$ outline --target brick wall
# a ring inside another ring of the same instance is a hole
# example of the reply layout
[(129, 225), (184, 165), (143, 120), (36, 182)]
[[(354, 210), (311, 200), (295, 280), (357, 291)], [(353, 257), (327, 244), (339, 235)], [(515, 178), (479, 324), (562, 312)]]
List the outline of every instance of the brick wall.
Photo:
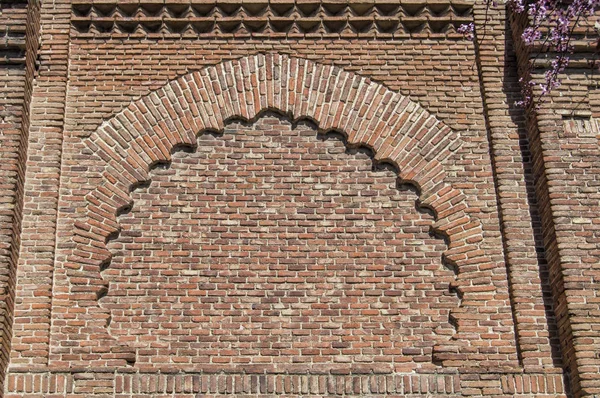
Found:
[(475, 7), (477, 60), (485, 112), (486, 124), (490, 145), (501, 224), (505, 257), (511, 292), (511, 299), (520, 362), (528, 368), (559, 366), (561, 359), (558, 351), (552, 348), (558, 345), (553, 303), (550, 297), (550, 286), (539, 213), (532, 170), (531, 151), (526, 132), (525, 112), (515, 104), (521, 99), (516, 57), (512, 43), (503, 36), (508, 22), (502, 10), (490, 10), (484, 3)]
[[(14, 289), (16, 253), (13, 238), (17, 236), (15, 222), (15, 201), (18, 167), (17, 159), (18, 155), (19, 138), (21, 133), (22, 100), (24, 87), (25, 74), (23, 68), (6, 67), (1, 69), (0, 82), (0, 91), (4, 101), (9, 104), (0, 104), (0, 112), (2, 112), (0, 143), (3, 162), (0, 173), (2, 194), (0, 206), (0, 232), (2, 239), (0, 246), (0, 312), (1, 322), (0, 337), (3, 343), (0, 354), (1, 379), (8, 361), (8, 355), (10, 351), (10, 325), (12, 317), (12, 310), (14, 295), (10, 293)], [(11, 98), (14, 94), (15, 98)]]
[[(333, 3), (278, 2), (273, 4), (127, 3), (56, 0), (42, 3), (39, 72), (31, 83), (32, 120), (24, 128), (28, 151), (20, 150), (26, 172), (23, 223), (17, 277), (11, 360), (5, 396), (183, 396), (235, 394), (390, 395), (562, 396), (571, 392), (562, 382), (562, 365), (571, 372), (575, 395), (592, 393), (594, 360), (586, 357), (594, 346), (593, 326), (573, 334), (580, 343), (572, 344), (568, 333), (588, 323), (583, 312), (595, 310), (592, 286), (579, 286), (571, 297), (585, 297), (580, 318), (564, 319), (553, 230), (538, 160), (541, 152), (526, 113), (512, 106), (518, 95), (516, 65), (504, 12), (457, 1), (451, 4)], [(475, 44), (455, 32), (461, 22), (476, 22)], [(592, 125), (574, 121), (566, 131), (588, 131)], [(573, 98), (578, 98), (579, 77), (573, 81)], [(591, 259), (582, 245), (577, 259)], [(593, 231), (584, 244), (594, 246)]]

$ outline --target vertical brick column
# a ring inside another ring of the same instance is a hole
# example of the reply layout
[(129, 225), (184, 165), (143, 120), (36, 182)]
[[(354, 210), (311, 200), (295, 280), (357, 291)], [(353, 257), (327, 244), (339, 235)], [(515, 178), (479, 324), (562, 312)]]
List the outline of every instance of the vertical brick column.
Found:
[(563, 346), (563, 357), (569, 371), (575, 396), (595, 396), (600, 393), (600, 356), (600, 303), (598, 288), (600, 277), (600, 228), (597, 220), (600, 209), (600, 187), (599, 180), (600, 151), (598, 147), (598, 131), (593, 129), (594, 123), (584, 123), (574, 120), (564, 120), (556, 113), (560, 105), (549, 101), (539, 112), (536, 125), (530, 126), (530, 134), (538, 134), (538, 167), (544, 169), (544, 177), (539, 178), (538, 191), (546, 200), (542, 211), (546, 228), (553, 239), (547, 241), (553, 286), (557, 309), (558, 326)]
[(25, 80), (25, 70), (23, 65), (0, 65), (0, 160), (0, 224), (0, 391), (1, 389), (10, 350), (11, 323), (14, 298), (15, 266), (16, 261), (19, 231), (19, 200), (17, 193), (22, 185), (21, 149), (22, 125), (22, 115)]
[(34, 77), (38, 43), (39, 10), (38, 3), (33, 1), (28, 4), (24, 1), (4, 4), (0, 5), (0, 33), (3, 37), (0, 47), (0, 225), (0, 397), (2, 394), (6, 369), (9, 359), (15, 291), (16, 267), (20, 242), (20, 238), (25, 166), (29, 120), (29, 108), (31, 97), (31, 85)]
[(525, 138), (523, 111), (515, 106), (515, 102), (520, 99), (520, 90), (512, 46), (505, 30), (506, 23), (505, 12), (499, 8), (487, 8), (485, 4), (477, 3), (474, 9), (477, 57), (487, 128), (489, 137), (500, 216), (505, 257), (510, 285), (510, 289), (520, 361), (525, 370), (530, 372), (551, 368), (560, 360), (551, 349), (558, 342), (552, 339), (555, 330), (552, 303), (543, 296), (549, 290), (546, 260), (537, 252), (543, 250), (540, 233), (537, 205), (534, 195), (528, 144)]
[[(578, 78), (577, 71), (567, 70), (568, 76), (562, 75), (563, 86), (553, 92), (539, 108), (531, 107), (528, 111), (528, 138), (530, 139), (537, 193), (540, 203), (540, 212), (544, 229), (544, 241), (548, 255), (550, 282), (555, 303), (557, 322), (565, 370), (569, 373), (573, 395), (577, 397), (594, 396), (600, 394), (600, 356), (600, 301), (598, 297), (598, 282), (600, 278), (600, 231), (598, 220), (600, 197), (599, 169), (600, 159), (598, 132), (592, 129), (593, 123), (584, 123), (573, 118), (577, 109), (587, 105), (588, 99), (580, 97), (586, 90), (587, 79)], [(516, 39), (518, 60), (522, 71), (526, 71), (530, 60), (529, 50), (520, 40), (520, 34), (527, 21), (525, 17), (519, 16), (512, 20), (513, 35)], [(539, 84), (544, 78), (544, 69), (536, 69), (533, 78)]]
[(22, 110), (25, 78), (24, 68), (14, 67), (0, 67), (0, 157), (2, 161), (0, 165), (0, 389), (4, 378), (4, 372), (7, 365), (10, 348), (11, 323), (14, 298), (15, 266), (17, 255), (18, 233), (19, 229), (17, 187), (22, 180), (19, 175), (21, 169), (19, 159), (21, 131)]
[(54, 259), (56, 213), (58, 196), (58, 187), (61, 153), (64, 109), (67, 79), (70, 2), (58, 0), (43, 2), (40, 9), (40, 27), (39, 72), (33, 83), (31, 105), (32, 112), (28, 132), (29, 141), (26, 165), (21, 246), (17, 270), (17, 284), (11, 358), (11, 366), (32, 368), (47, 365), (48, 355), (53, 263)]

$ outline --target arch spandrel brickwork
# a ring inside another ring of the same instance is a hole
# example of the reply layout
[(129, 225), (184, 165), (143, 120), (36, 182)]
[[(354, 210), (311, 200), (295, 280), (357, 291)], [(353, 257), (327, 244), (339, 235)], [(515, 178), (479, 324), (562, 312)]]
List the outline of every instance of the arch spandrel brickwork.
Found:
[(131, 189), (149, 179), (150, 168), (156, 164), (169, 161), (173, 148), (183, 144), (194, 145), (198, 134), (205, 130), (221, 130), (231, 118), (255, 119), (263, 110), (272, 109), (287, 115), (291, 120), (310, 119), (323, 131), (333, 130), (346, 134), (348, 145), (369, 147), (376, 161), (390, 163), (397, 167), (399, 178), (419, 187), (419, 205), (432, 209), (436, 216), (432, 230), (447, 238), (448, 247), (444, 254), (445, 261), (457, 270), (456, 282), (452, 287), (462, 299), (460, 306), (452, 311), (449, 321), (456, 326), (456, 333), (449, 342), (434, 348), (434, 362), (445, 367), (508, 366), (517, 362), (509, 299), (505, 285), (495, 276), (504, 266), (487, 256), (481, 247), (482, 227), (475, 209), (471, 210), (463, 192), (446, 178), (445, 166), (461, 145), (460, 136), (416, 103), (368, 79), (332, 66), (277, 54), (259, 54), (223, 63), (183, 76), (133, 103), (102, 125), (85, 141), (90, 154), (101, 167), (87, 170), (89, 181), (100, 182), (86, 196), (85, 217), (75, 221), (73, 247), (67, 252), (65, 266), (69, 284), (69, 299), (79, 308), (64, 309), (69, 314), (62, 333), (60, 326), (55, 329), (56, 334), (69, 333), (72, 339), (87, 340), (86, 344), (77, 351), (65, 351), (58, 342), (51, 359), (63, 364), (66, 358), (76, 364), (123, 365), (135, 362), (135, 350), (128, 346), (120, 346), (109, 335), (106, 326), (110, 314), (98, 306), (98, 299), (106, 293), (107, 286), (99, 271), (109, 265), (111, 256), (106, 246), (106, 241), (120, 230), (116, 215), (131, 205)]

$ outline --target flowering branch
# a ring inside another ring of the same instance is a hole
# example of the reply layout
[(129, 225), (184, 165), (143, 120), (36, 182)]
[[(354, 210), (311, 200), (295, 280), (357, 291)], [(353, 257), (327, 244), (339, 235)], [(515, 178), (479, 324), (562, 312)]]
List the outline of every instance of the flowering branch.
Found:
[[(569, 63), (570, 57), (574, 50), (571, 42), (574, 34), (574, 30), (583, 19), (593, 16), (595, 11), (600, 8), (600, 0), (505, 0), (505, 4), (509, 6), (513, 12), (518, 14), (526, 12), (530, 20), (530, 25), (524, 29), (522, 36), (523, 42), (527, 45), (532, 45), (544, 39), (537, 57), (543, 52), (553, 52), (557, 54), (544, 76), (544, 81), (540, 83), (533, 82), (530, 78), (521, 80), (523, 99), (518, 105), (526, 107), (532, 103), (534, 97), (533, 93), (535, 85), (539, 85), (540, 94), (537, 99), (538, 105), (554, 89), (560, 86), (560, 74), (565, 70)], [(460, 26), (458, 31), (464, 34), (468, 39), (473, 40), (474, 36), (474, 23)], [(497, 7), (495, 0), (483, 0), (488, 7)]]

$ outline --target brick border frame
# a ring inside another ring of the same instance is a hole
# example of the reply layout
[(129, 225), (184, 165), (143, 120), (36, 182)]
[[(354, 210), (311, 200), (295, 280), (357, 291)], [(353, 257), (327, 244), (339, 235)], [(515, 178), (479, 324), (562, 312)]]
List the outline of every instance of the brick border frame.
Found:
[[(111, 255), (105, 243), (120, 230), (116, 215), (132, 206), (130, 192), (138, 185), (148, 180), (151, 166), (169, 161), (173, 148), (182, 145), (195, 145), (197, 135), (205, 130), (221, 130), (231, 118), (255, 119), (263, 110), (278, 110), (294, 120), (305, 118), (312, 120), (322, 131), (334, 130), (346, 134), (348, 145), (369, 147), (373, 152), (375, 161), (394, 164), (400, 178), (417, 186), (420, 193), (418, 205), (432, 209), (436, 219), (432, 231), (444, 236), (449, 244), (443, 260), (457, 271), (457, 282), (451, 287), (462, 299), (460, 307), (453, 310), (450, 320), (458, 330), (449, 343), (434, 347), (434, 361), (444, 366), (457, 367), (474, 366), (516, 367), (514, 337), (500, 349), (493, 342), (493, 337), (486, 337), (472, 347), (469, 342), (475, 328), (490, 336), (496, 336), (500, 330), (512, 329), (511, 319), (491, 317), (484, 307), (509, 306), (508, 296), (501, 300), (493, 293), (498, 287), (474, 282), (480, 272), (494, 267), (492, 259), (478, 246), (483, 239), (481, 223), (469, 208), (461, 188), (446, 181), (445, 163), (460, 148), (460, 136), (415, 102), (369, 79), (333, 66), (277, 54), (260, 54), (218, 64), (186, 75), (139, 99), (104, 123), (86, 140), (87, 153), (94, 167), (87, 167), (80, 177), (100, 183), (96, 186), (77, 195), (85, 197), (85, 217), (75, 219), (72, 241), (59, 253), (70, 285), (59, 291), (61, 320), (53, 323), (53, 336), (86, 342), (75, 351), (66, 350), (54, 341), (50, 361), (56, 365), (71, 363), (98, 366), (122, 366), (135, 360), (134, 348), (120, 345), (109, 335), (106, 325), (110, 315), (97, 302), (109, 289), (99, 272), (110, 263)], [(491, 349), (498, 353), (497, 360), (485, 359)], [(78, 306), (69, 308), (64, 300), (76, 301)]]

